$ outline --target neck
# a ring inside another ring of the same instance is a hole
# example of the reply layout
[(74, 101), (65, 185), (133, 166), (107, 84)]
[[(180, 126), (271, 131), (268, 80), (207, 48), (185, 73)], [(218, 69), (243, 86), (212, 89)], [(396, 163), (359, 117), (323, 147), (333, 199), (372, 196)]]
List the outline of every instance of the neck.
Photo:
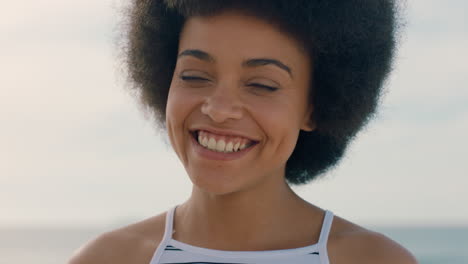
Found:
[[(284, 236), (292, 232), (291, 228), (296, 229), (298, 224), (304, 224), (304, 220), (309, 221), (313, 218), (320, 219), (320, 210), (301, 199), (288, 185), (283, 180), (281, 184), (277, 184), (273, 187), (255, 188), (255, 190), (248, 190), (229, 194), (219, 195), (208, 194), (194, 186), (190, 199), (177, 208), (174, 228), (176, 232), (173, 238), (194, 245), (219, 249), (226, 248), (237, 250), (245, 250), (244, 246), (252, 250), (265, 250), (266, 241), (284, 240)], [(311, 227), (313, 223), (307, 222)]]

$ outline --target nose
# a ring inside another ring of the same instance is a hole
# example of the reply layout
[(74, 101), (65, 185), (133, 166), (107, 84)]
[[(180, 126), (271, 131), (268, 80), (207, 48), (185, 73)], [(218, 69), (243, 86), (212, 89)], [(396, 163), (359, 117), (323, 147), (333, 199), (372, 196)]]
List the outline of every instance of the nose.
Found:
[(242, 118), (242, 106), (240, 101), (238, 97), (234, 92), (227, 89), (221, 89), (215, 88), (213, 92), (205, 98), (204, 102), (201, 108), (202, 113), (210, 117), (214, 122), (221, 123), (225, 122), (229, 120), (238, 119)]

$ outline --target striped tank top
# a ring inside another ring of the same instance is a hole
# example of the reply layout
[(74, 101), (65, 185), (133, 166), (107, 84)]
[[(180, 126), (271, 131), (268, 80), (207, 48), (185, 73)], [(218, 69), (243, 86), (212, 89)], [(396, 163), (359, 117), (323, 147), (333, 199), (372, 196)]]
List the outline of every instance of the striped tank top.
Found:
[(329, 264), (327, 249), (327, 242), (333, 219), (333, 212), (326, 211), (322, 225), (318, 243), (300, 248), (276, 250), (256, 251), (228, 251), (203, 248), (190, 245), (176, 240), (172, 238), (174, 212), (176, 207), (173, 207), (166, 215), (165, 233), (151, 260), (150, 264), (215, 264), (219, 263), (228, 264), (284, 264), (288, 263), (299, 264)]

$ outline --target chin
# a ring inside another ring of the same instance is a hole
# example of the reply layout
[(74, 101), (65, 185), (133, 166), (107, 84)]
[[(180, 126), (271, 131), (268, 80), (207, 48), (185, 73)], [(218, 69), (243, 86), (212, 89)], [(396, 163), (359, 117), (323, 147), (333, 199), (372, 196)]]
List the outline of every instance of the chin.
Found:
[(248, 184), (247, 182), (243, 182), (239, 177), (240, 174), (236, 174), (235, 176), (231, 176), (224, 173), (215, 174), (211, 173), (204, 173), (202, 174), (193, 174), (189, 177), (195, 188), (207, 194), (216, 196), (223, 195), (227, 195), (235, 193), (244, 190)]

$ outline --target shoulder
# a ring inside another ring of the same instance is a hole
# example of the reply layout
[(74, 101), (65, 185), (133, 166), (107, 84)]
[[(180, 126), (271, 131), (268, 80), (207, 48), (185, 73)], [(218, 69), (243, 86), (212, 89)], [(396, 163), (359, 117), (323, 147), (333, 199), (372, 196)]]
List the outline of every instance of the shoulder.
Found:
[(372, 264), (376, 263), (383, 264), (416, 264), (418, 263), (414, 256), (406, 249), (401, 245), (380, 233), (369, 230), (349, 222), (336, 216), (332, 225), (336, 225), (335, 230), (330, 235), (328, 245), (328, 251), (331, 264), (340, 264), (344, 263), (349, 264)]
[(165, 213), (159, 215), (131, 225), (101, 234), (96, 238), (79, 248), (69, 261), (68, 264), (98, 264), (112, 263), (114, 264), (125, 263), (145, 264), (149, 263), (157, 247), (160, 243), (164, 234), (165, 218)]

